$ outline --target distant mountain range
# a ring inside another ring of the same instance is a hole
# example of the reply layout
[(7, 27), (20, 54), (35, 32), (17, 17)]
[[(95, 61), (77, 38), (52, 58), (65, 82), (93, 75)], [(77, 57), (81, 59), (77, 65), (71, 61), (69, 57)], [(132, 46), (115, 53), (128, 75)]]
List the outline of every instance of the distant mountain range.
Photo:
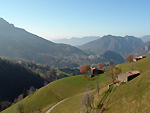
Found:
[[(126, 37), (107, 35), (102, 37), (94, 36), (85, 37), (81, 38), (63, 39), (62, 41), (67, 41), (66, 43), (77, 45), (84, 44), (78, 47), (79, 48), (66, 44), (60, 44), (49, 41), (43, 38), (28, 32), (26, 30), (19, 28), (15, 27), (14, 25), (9, 23), (2, 18), (0, 18), (0, 56), (5, 56), (9, 57), (20, 58), (32, 61), (43, 64), (50, 64), (51, 66), (62, 67), (76, 67), (80, 65), (93, 63), (94, 62), (101, 62), (109, 60), (111, 60), (106, 58), (101, 59), (98, 57), (96, 55), (99, 55), (105, 52), (110, 50), (114, 52), (119, 54), (125, 58), (126, 57), (141, 45), (143, 44), (143, 41), (139, 38), (137, 38), (133, 36), (124, 36)], [(90, 60), (89, 55), (95, 55), (95, 59), (91, 59)], [(111, 58), (111, 54), (109, 54), (110, 56)]]
[[(6, 56), (22, 58), (29, 60), (33, 60), (37, 62), (45, 64), (46, 63), (53, 61), (55, 63), (53, 63), (54, 65), (60, 60), (64, 57), (75, 56), (85, 55), (85, 53), (79, 49), (70, 45), (64, 44), (58, 44), (54, 43), (36, 35), (30, 33), (20, 28), (16, 28), (13, 24), (9, 24), (8, 22), (1, 18), (0, 19), (0, 56)], [(65, 62), (62, 63), (65, 65)]]
[(144, 43), (145, 43), (149, 41), (150, 41), (150, 35), (146, 35), (142, 37), (141, 38)]
[(87, 37), (80, 38), (76, 38), (74, 37), (70, 39), (64, 39), (66, 38), (62, 39), (53, 40), (53, 42), (58, 43), (71, 44), (69, 45), (75, 46), (79, 46), (94, 40), (101, 38), (102, 37), (96, 36), (85, 36)]
[(135, 57), (141, 55), (143, 55), (150, 56), (150, 41), (147, 42), (143, 44), (139, 47), (132, 53)]
[(119, 36), (106, 35), (99, 39), (92, 41), (81, 46), (79, 46), (80, 49), (88, 53), (95, 54), (99, 54), (105, 51), (110, 50), (115, 52), (118, 53), (124, 57), (126, 57), (138, 47), (142, 44), (143, 44), (143, 41), (140, 39), (133, 36), (127, 36), (123, 37)]

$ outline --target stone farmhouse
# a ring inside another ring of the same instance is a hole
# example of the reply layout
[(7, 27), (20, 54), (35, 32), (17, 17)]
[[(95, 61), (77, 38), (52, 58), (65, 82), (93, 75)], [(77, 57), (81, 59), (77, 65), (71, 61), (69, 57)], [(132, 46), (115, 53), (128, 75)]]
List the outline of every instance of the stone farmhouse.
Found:
[(141, 55), (141, 56), (133, 58), (133, 60), (134, 62), (147, 57), (145, 56), (147, 55)]
[(132, 71), (121, 74), (118, 75), (118, 81), (123, 82), (127, 82), (131, 80), (141, 74), (139, 73), (141, 72), (134, 70), (136, 71)]

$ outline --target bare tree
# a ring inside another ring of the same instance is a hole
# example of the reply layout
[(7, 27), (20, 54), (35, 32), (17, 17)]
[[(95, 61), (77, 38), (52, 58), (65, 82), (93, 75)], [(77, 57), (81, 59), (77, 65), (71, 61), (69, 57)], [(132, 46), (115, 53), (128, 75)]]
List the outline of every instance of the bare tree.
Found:
[(31, 113), (34, 113), (35, 107), (33, 104), (30, 108)]
[(19, 103), (17, 108), (19, 112), (20, 113), (24, 113), (24, 105), (21, 103)]
[(84, 105), (86, 109), (86, 113), (90, 113), (89, 112), (92, 108), (91, 101), (92, 103), (93, 99), (92, 95), (91, 95), (88, 93), (87, 93), (83, 96), (82, 105)]
[(113, 65), (109, 67), (107, 71), (106, 70), (107, 75), (111, 76), (111, 77), (114, 83), (114, 81), (115, 81), (117, 76), (121, 73), (121, 69), (120, 69), (114, 65)]
[(95, 79), (97, 88), (98, 96), (99, 94), (100, 87), (99, 84), (99, 78), (97, 77)]
[(32, 86), (33, 87), (29, 87), (31, 88), (27, 91), (28, 96), (29, 95), (34, 93), (36, 89)]
[(14, 99), (14, 103), (16, 103), (22, 100), (23, 100), (23, 94), (20, 95), (16, 98)]
[(82, 102), (82, 107), (83, 105), (85, 109), (84, 109), (86, 113), (91, 113), (89, 112), (93, 109), (92, 105), (94, 98), (92, 94), (90, 93), (91, 89), (92, 88), (90, 83), (87, 84), (87, 89), (84, 95), (83, 96), (81, 104)]

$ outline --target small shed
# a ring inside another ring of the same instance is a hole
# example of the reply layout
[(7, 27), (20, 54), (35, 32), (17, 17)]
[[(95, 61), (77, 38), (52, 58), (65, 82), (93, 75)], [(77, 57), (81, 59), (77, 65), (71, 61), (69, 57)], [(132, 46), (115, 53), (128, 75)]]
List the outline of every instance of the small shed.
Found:
[(91, 73), (96, 74), (100, 74), (104, 73), (104, 70), (98, 69), (96, 68), (92, 70), (93, 72)]
[(91, 69), (92, 71), (91, 77), (94, 77), (95, 74), (100, 74), (104, 73), (104, 70), (96, 68), (93, 68)]
[(127, 82), (131, 80), (141, 74), (139, 73), (141, 72), (134, 70), (136, 71), (132, 71), (121, 74), (118, 75), (118, 80), (122, 82)]

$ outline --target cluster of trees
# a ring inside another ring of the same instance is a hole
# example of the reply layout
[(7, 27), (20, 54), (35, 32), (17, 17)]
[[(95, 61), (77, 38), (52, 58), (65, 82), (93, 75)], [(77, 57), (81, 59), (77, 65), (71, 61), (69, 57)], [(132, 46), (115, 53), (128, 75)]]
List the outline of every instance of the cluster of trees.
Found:
[(86, 65), (82, 67), (81, 66), (80, 72), (82, 73), (86, 73), (90, 71), (91, 69), (90, 65)]
[[(42, 78), (43, 78), (47, 81), (43, 84), (49, 83), (58, 79), (60, 79), (66, 77), (80, 74), (80, 73), (79, 69), (63, 68), (60, 69), (56, 68), (53, 67), (47, 64), (45, 65), (37, 64), (33, 62), (22, 62), (21, 64), (26, 67), (26, 68), (31, 70), (37, 73), (38, 74), (40, 74)], [(63, 72), (65, 73), (58, 73), (59, 70)]]
[(60, 68), (59, 70), (66, 73), (71, 75), (72, 76), (81, 74), (79, 69), (75, 68), (71, 69), (73, 68)]
[(12, 102), (7, 101), (4, 101), (0, 102), (0, 111), (1, 111), (11, 106), (12, 104)]
[(45, 86), (47, 84), (45, 83), (49, 83), (58, 79), (56, 78), (58, 77), (57, 74), (57, 69), (52, 67), (51, 66), (47, 64), (45, 65), (37, 64), (33, 62), (22, 62), (21, 64), (28, 69), (29, 69), (38, 74), (40, 74), (41, 77), (46, 80), (44, 83)]
[[(32, 86), (31, 85), (30, 89), (26, 90), (24, 90), (23, 94), (20, 94), (16, 99), (15, 97), (14, 101), (1, 101), (0, 104), (0, 111), (4, 110), (5, 109), (18, 102), (22, 100), (27, 96), (32, 94), (37, 90), (39, 89), (36, 89)], [(19, 104), (18, 106), (18, 110), (21, 111), (22, 111), (22, 108), (20, 108), (22, 104)]]
[(126, 57), (125, 61), (126, 59), (126, 62), (130, 62), (129, 63), (133, 61), (133, 55), (128, 55), (130, 56)]

